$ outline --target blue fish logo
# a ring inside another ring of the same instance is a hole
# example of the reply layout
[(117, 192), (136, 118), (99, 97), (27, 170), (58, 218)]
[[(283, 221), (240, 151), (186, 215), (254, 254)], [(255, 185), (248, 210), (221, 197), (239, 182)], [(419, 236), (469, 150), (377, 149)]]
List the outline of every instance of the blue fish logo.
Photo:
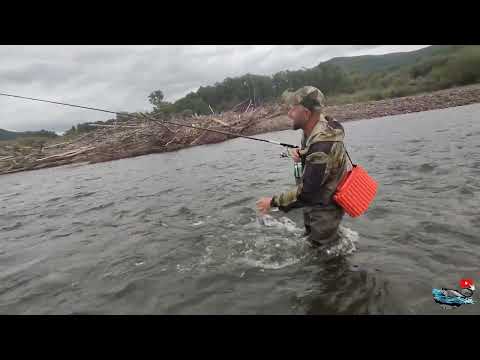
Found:
[(475, 289), (472, 279), (461, 279), (460, 284), (461, 290), (450, 289), (444, 288), (440, 289), (432, 288), (432, 295), (435, 302), (440, 304), (446, 307), (458, 307), (462, 305), (469, 304), (474, 304), (473, 296)]

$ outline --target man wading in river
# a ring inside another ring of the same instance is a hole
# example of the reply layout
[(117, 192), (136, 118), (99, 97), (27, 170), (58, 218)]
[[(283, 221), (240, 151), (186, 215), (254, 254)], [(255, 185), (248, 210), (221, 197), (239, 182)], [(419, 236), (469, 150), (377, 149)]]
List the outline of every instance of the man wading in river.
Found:
[(257, 203), (257, 207), (260, 212), (265, 213), (272, 207), (276, 207), (285, 212), (295, 208), (303, 208), (305, 226), (307, 239), (312, 245), (324, 248), (334, 245), (339, 238), (338, 229), (344, 214), (344, 210), (332, 200), (338, 184), (346, 173), (348, 169), (346, 154), (343, 144), (344, 134), (343, 125), (323, 114), (324, 102), (324, 96), (320, 90), (311, 86), (305, 86), (294, 92), (285, 91), (282, 96), (283, 102), (288, 108), (288, 117), (293, 120), (293, 130), (303, 129), (301, 149), (294, 149), (290, 151), (294, 161), (302, 163), (303, 172), (296, 189), (271, 197), (261, 198)]

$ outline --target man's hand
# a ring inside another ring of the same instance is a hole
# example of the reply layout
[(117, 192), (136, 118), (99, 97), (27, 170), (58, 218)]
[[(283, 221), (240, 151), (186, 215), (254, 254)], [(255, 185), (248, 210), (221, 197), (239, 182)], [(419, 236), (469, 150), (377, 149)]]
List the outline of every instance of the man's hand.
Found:
[(292, 158), (294, 162), (299, 163), (297, 162), (301, 162), (300, 154), (299, 153), (299, 149), (297, 148), (287, 150), (289, 151)]
[(271, 197), (263, 197), (258, 200), (256, 204), (257, 204), (257, 208), (262, 214), (266, 214), (270, 209), (271, 208), (270, 204), (272, 199)]

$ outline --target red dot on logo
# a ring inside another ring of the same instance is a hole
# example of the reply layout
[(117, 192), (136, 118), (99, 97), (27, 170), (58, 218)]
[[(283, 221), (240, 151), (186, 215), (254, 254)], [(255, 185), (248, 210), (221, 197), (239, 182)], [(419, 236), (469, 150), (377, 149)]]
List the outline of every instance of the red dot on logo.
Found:
[(460, 282), (460, 286), (463, 288), (467, 288), (473, 285), (473, 279), (461, 279)]

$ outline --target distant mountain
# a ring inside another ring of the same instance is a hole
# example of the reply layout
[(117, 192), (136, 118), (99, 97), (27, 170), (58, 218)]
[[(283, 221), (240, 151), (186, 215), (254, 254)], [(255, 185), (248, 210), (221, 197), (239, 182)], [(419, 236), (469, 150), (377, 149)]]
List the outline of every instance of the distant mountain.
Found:
[(54, 132), (44, 130), (38, 131), (17, 132), (7, 131), (9, 130), (0, 129), (0, 141), (3, 140), (14, 140), (19, 138), (30, 137), (40, 137), (53, 138), (59, 136)]
[(18, 134), (17, 132), (13, 132), (1, 129), (0, 130), (0, 140), (12, 140), (17, 138)]
[(349, 57), (339, 57), (333, 58), (325, 62), (319, 64), (319, 66), (323, 64), (335, 65), (338, 66), (348, 73), (360, 73), (367, 74), (380, 71), (393, 71), (406, 66), (410, 66), (436, 56), (448, 56), (453, 54), (466, 47), (462, 45), (435, 45), (413, 51), (393, 53), (381, 55), (368, 55)]

